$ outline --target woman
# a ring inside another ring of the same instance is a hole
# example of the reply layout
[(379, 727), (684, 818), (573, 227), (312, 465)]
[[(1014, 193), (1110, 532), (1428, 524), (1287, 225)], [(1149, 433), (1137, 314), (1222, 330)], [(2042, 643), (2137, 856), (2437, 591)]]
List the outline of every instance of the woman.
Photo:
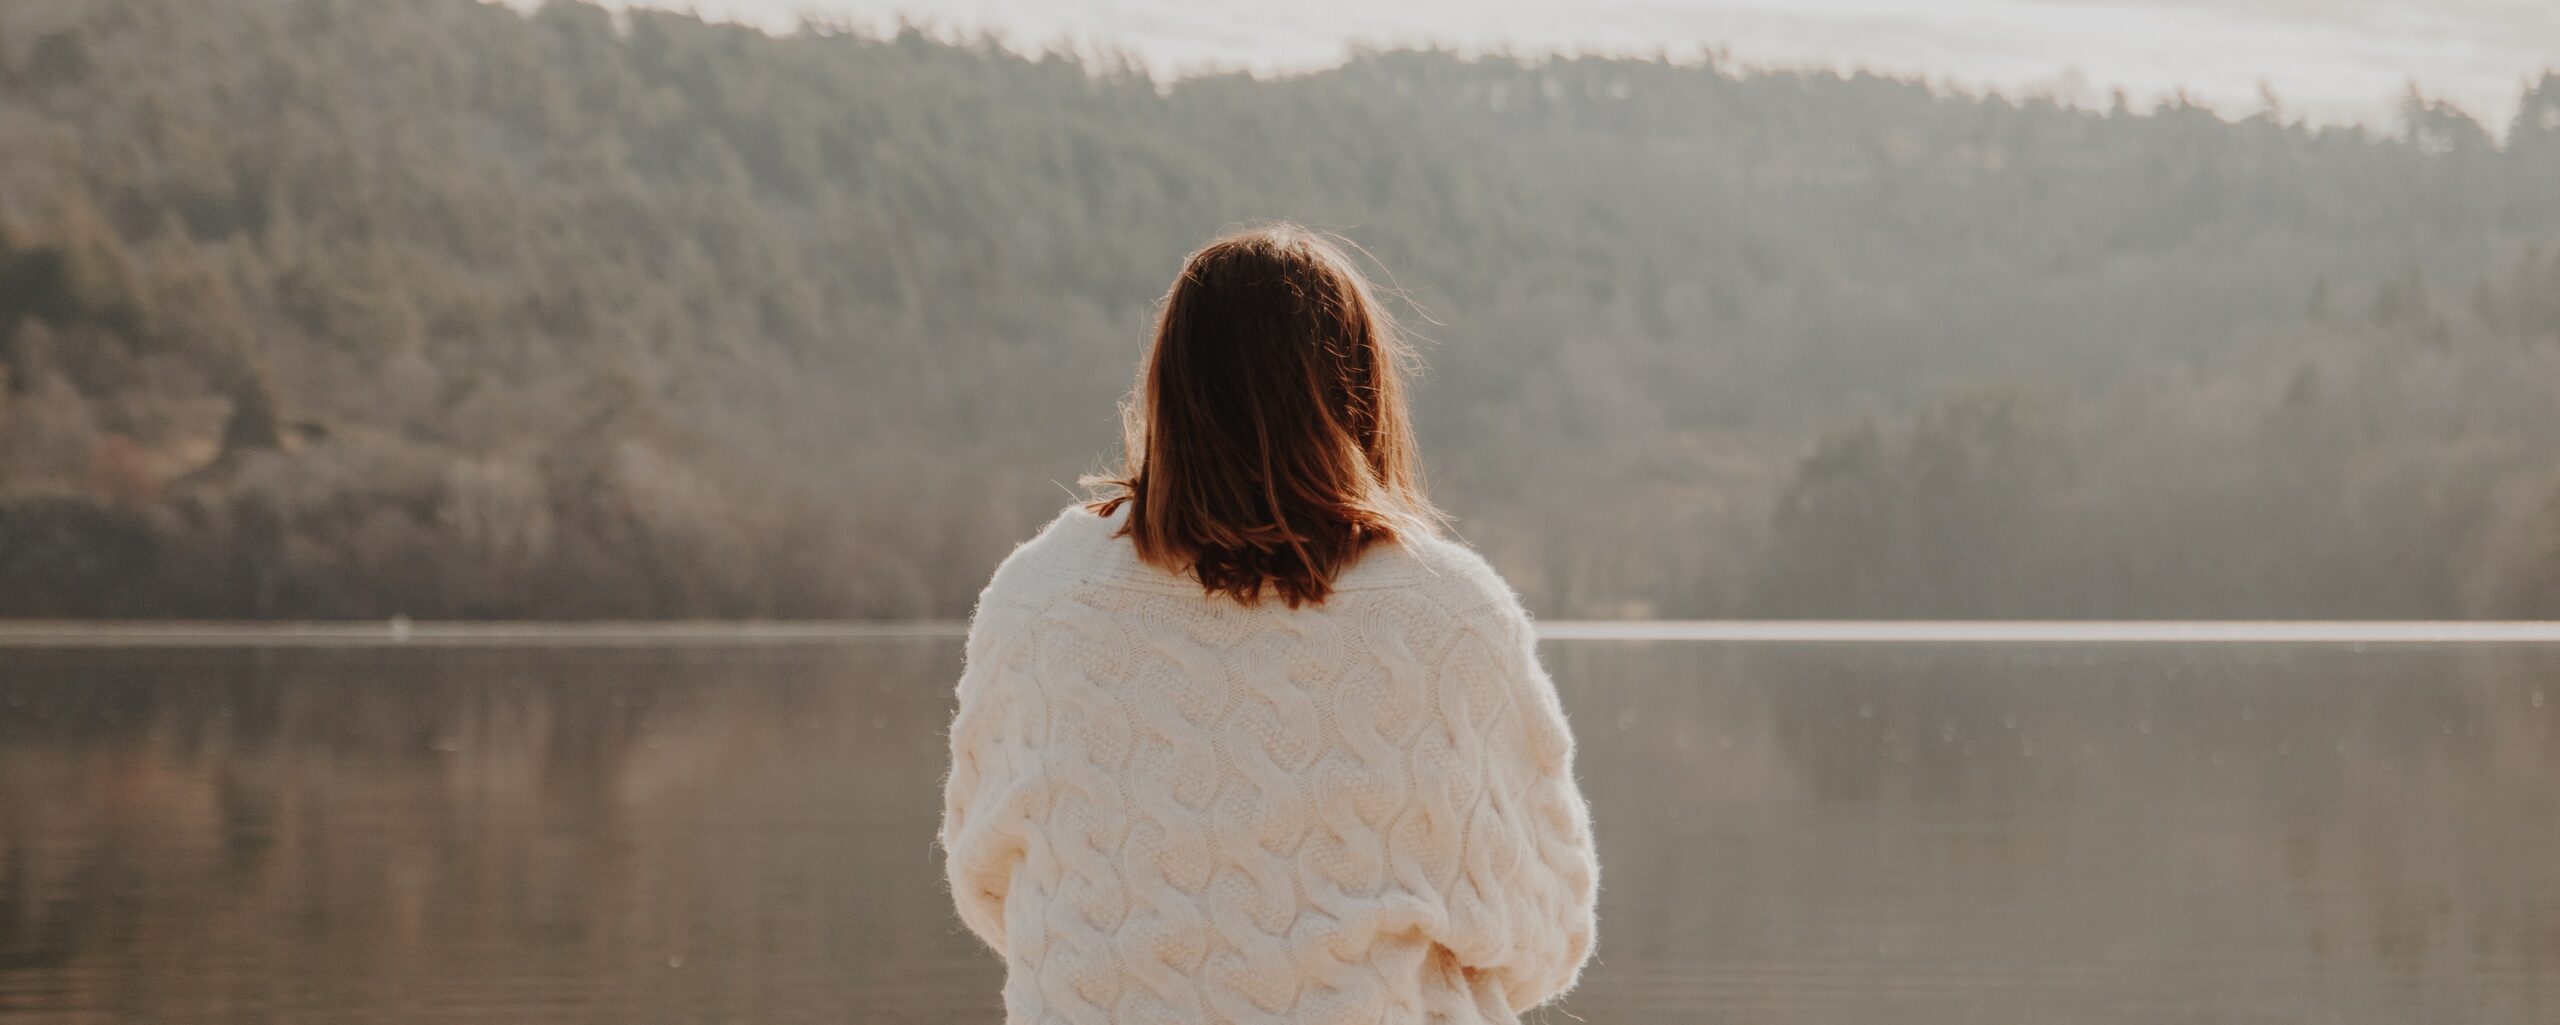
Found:
[(1007, 1021), (1039, 1025), (1503, 1023), (1573, 987), (1594, 943), (1597, 870), (1585, 802), (1571, 773), (1573, 742), (1518, 597), (1477, 553), (1442, 535), (1424, 492), (1401, 385), (1408, 355), (1365, 281), (1335, 245), (1284, 224), (1223, 236), (1190, 257), (1166, 299), (1126, 421), (1126, 463), (1005, 559), (977, 601), (959, 685), (941, 841), (960, 919), (1007, 961)]

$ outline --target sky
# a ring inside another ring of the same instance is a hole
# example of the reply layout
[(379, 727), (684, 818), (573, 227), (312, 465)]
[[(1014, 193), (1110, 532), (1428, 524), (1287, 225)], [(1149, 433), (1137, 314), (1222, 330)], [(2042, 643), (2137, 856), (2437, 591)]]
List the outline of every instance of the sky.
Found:
[(2042, 94), (2103, 107), (2117, 87), (2143, 105), (2180, 92), (2233, 118), (2265, 110), (2272, 95), (2286, 119), (2392, 126), (2409, 85), (2455, 104), (2503, 136), (2523, 82), (2560, 65), (2560, 0), (936, 0), (614, 0), (628, 6), (668, 7), (787, 31), (804, 12), (874, 30), (890, 30), (905, 18), (943, 33), (989, 34), (1015, 50), (1127, 53), (1161, 78), (1221, 70), (1285, 73), (1337, 65), (1353, 46), (1435, 45), (1467, 52), (1657, 54), (1692, 61), (1719, 50), (1741, 66), (1874, 70), (1972, 91)]

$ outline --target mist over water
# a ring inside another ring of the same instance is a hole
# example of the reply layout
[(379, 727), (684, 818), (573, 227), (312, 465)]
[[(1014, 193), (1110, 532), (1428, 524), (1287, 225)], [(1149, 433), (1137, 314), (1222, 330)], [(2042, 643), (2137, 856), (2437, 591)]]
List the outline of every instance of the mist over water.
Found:
[[(2140, 645), (1838, 645), (1562, 641), (1544, 647), (1575, 730), (1604, 865), (1599, 958), (1560, 1010), (1586, 1021), (2540, 1022), (2560, 1006), (2560, 650), (2546, 646)], [(0, 666), (0, 1023), (88, 1020), (217, 1023), (836, 1021), (992, 1021), (1002, 967), (953, 920), (932, 843), (956, 643), (931, 638), (774, 647), (10, 651)]]

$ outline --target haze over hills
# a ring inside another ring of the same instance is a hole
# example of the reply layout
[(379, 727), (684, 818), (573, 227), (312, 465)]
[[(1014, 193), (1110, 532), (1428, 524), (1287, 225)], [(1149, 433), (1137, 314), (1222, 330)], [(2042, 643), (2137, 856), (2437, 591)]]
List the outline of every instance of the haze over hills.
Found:
[[(2534, 0), (1938, 0), (1619, 0), (1600, 6), (1568, 0), (1301, 0), (1281, 5), (1258, 0), (692, 0), (681, 7), (786, 33), (809, 20), (891, 34), (908, 23), (951, 36), (988, 35), (1026, 53), (1055, 49), (1135, 62), (1162, 79), (1238, 70), (1274, 75), (1330, 68), (1360, 49), (1443, 48), (1463, 53), (1656, 56), (1693, 61), (1713, 54), (1751, 66), (1919, 77), (1954, 89), (2038, 95), (2102, 109), (2117, 89), (2143, 107), (2182, 95), (2232, 117), (2272, 108), (2322, 124), (2389, 124), (2411, 82), (2489, 122), (2511, 120), (2520, 82), (2536, 76), (2560, 54), (2560, 7)], [(508, 0), (531, 10), (540, 0)]]
[(2086, 111), (1877, 78), (1591, 58), (1526, 62), (1399, 50), (1277, 80), (1215, 75), (1162, 85), (1132, 72), (908, 35), (768, 34), (677, 15), (555, 4), (531, 14), (465, 0), (40, 0), (0, 13), (0, 612), (22, 615), (384, 616), (960, 616), (1003, 552), (1068, 499), (1059, 486), (1107, 454), (1154, 300), (1189, 247), (1239, 220), (1284, 216), (1344, 231), (1390, 269), (1430, 365), (1417, 399), (1439, 498), (1544, 614), (1959, 616), (2553, 616), (2560, 602), (2560, 76), (2543, 76), (2495, 126), (2416, 97), (2395, 128), (2327, 128), (2175, 104)]

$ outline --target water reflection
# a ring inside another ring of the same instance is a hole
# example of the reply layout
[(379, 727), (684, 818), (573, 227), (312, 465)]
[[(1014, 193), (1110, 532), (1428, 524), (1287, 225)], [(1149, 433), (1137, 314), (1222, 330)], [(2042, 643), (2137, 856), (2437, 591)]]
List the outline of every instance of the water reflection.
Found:
[[(1546, 649), (1577, 727), (1604, 860), (1601, 957), (1564, 1009), (1589, 1021), (2551, 1021), (2560, 1014), (2560, 649), (2506, 648), (1823, 646), (1566, 642)], [(783, 649), (0, 651), (0, 1022), (594, 1022), (995, 1021), (999, 969), (949, 917), (931, 844), (955, 646), (945, 638)]]
[(1577, 701), (1614, 903), (1589, 1001), (1619, 1020), (1711, 1008), (1710, 1020), (1865, 1021), (2549, 1021), (2560, 1011), (2560, 732), (2533, 698), (2560, 665), (2554, 654), (2435, 651), (2364, 654), (2320, 647), (2190, 651), (2023, 648), (1836, 650), (1662, 645), (1638, 650), (1572, 646), (1555, 653), (1560, 676), (1619, 684), (1583, 687)]

